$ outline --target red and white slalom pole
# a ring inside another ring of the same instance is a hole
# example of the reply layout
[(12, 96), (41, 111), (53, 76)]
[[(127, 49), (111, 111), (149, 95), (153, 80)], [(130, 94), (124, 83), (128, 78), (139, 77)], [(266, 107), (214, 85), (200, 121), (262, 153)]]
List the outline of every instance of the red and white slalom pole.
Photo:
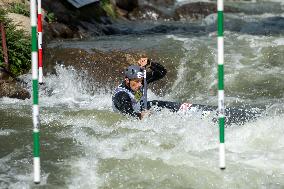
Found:
[(39, 75), (38, 80), (40, 85), (41, 84), (43, 83), (43, 72), (42, 55), (42, 15), (41, 0), (37, 0), (38, 12), (37, 16), (38, 20), (38, 26), (37, 24), (38, 28), (37, 26), (38, 32), (38, 62), (39, 66), (38, 71)]

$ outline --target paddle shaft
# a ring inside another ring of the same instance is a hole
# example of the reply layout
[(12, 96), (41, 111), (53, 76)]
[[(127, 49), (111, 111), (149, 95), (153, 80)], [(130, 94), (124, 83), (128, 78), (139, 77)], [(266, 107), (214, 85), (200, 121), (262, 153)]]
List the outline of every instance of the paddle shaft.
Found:
[(145, 92), (143, 94), (144, 98), (143, 97), (144, 104), (144, 109), (147, 110), (147, 87), (146, 72), (146, 67), (144, 70), (144, 86), (142, 87), (144, 87), (143, 91)]

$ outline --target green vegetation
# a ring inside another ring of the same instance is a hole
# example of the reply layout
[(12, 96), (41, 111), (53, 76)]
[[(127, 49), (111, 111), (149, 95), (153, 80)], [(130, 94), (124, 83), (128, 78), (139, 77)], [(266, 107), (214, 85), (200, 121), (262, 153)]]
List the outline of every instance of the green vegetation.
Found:
[(11, 3), (9, 8), (8, 11), (14, 13), (20, 14), (26, 16), (28, 16), (29, 18), (30, 14), (29, 11), (29, 7), (26, 5), (22, 3)]
[(46, 15), (47, 22), (50, 23), (55, 22), (56, 19), (54, 13), (50, 12), (49, 11)]
[(101, 8), (107, 13), (107, 15), (113, 18), (115, 18), (117, 16), (115, 11), (114, 7), (109, 0), (101, 0), (100, 3)]
[[(4, 23), (6, 34), (6, 40), (8, 51), (8, 56), (10, 67), (10, 72), (17, 76), (26, 73), (30, 70), (31, 66), (31, 41), (29, 36), (25, 34), (26, 33), (22, 30), (18, 30), (15, 25), (11, 22), (11, 20), (6, 17), (6, 14), (4, 10), (0, 10), (0, 22)], [(4, 61), (2, 49), (2, 45), (1, 44), (0, 53), (0, 65), (2, 65)], [(2, 44), (2, 39), (0, 39), (0, 43)]]

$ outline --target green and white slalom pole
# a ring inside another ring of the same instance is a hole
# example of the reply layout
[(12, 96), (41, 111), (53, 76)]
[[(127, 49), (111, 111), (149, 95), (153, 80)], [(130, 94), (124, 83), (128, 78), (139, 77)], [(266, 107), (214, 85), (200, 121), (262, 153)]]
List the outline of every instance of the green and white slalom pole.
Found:
[(37, 0), (38, 14), (37, 12), (38, 23), (37, 27), (38, 26), (37, 30), (38, 28), (38, 63), (39, 79), (38, 77), (39, 84), (42, 84), (43, 82), (43, 72), (42, 55), (42, 13), (41, 0)]
[(30, 15), (31, 19), (32, 39), (32, 51), (31, 55), (32, 63), (32, 82), (33, 110), (33, 133), (34, 149), (33, 147), (34, 153), (33, 165), (34, 167), (34, 183), (39, 184), (40, 182), (40, 151), (39, 130), (39, 126), (40, 124), (39, 119), (38, 92), (38, 62), (37, 41), (37, 15), (36, 4), (36, 0), (30, 0)]
[(223, 13), (224, 5), (223, 0), (217, 0), (218, 23), (218, 105), (219, 125), (219, 137), (220, 141), (219, 152), (219, 165), (220, 169), (225, 169), (225, 117), (224, 96), (224, 49), (223, 24)]

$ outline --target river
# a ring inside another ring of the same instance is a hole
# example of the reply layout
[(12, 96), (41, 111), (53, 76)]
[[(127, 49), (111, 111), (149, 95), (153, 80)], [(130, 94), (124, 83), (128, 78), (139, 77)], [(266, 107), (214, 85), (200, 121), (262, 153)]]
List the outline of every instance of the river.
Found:
[[(1, 119), (0, 136), (0, 188), (121, 188), (125, 189), (142, 188), (168, 189), (245, 188), (262, 188), (277, 189), (284, 188), (284, 62), (284, 9), (282, 1), (259, 2), (255, 3), (246, 1), (242, 3), (232, 2), (238, 7), (243, 7), (243, 13), (225, 14), (225, 106), (265, 106), (266, 109), (259, 118), (243, 124), (233, 124), (226, 127), (225, 135), (226, 155), (226, 170), (220, 170), (218, 166), (218, 156), (219, 134), (218, 125), (209, 118), (201, 118), (186, 114), (172, 113), (164, 109), (143, 120), (134, 120), (112, 112), (111, 103), (111, 93), (92, 87), (92, 83), (84, 75), (71, 67), (56, 65), (56, 75), (50, 74), (45, 77), (45, 85), (40, 87), (40, 112), (41, 170), (41, 185), (33, 185), (32, 161), (33, 157), (32, 122), (32, 100), (21, 100), (5, 98), (0, 98), (0, 115)], [(176, 75), (171, 77), (163, 91), (148, 90), (149, 99), (155, 99), (217, 105), (216, 87), (217, 69), (217, 51), (216, 15), (212, 14), (201, 20), (172, 22), (160, 21), (134, 22), (136, 23), (121, 22), (116, 24), (125, 34), (97, 37), (87, 41), (66, 41), (53, 43), (49, 45), (65, 48), (99, 49), (103, 51), (135, 49), (154, 53), (158, 56), (173, 57), (174, 61), (163, 64), (166, 68), (175, 70)], [(21, 78), (31, 84), (31, 75), (27, 74)], [(31, 91), (31, 86), (26, 87)], [(257, 14), (252, 14), (256, 10)]]

